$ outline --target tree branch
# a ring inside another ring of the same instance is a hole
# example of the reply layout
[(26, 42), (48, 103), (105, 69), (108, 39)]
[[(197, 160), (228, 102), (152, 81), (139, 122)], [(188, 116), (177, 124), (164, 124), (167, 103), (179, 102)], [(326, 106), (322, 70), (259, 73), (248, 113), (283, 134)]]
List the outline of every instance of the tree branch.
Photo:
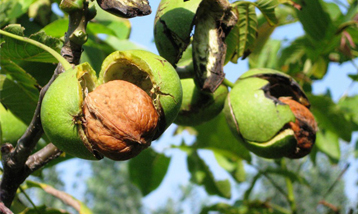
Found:
[[(59, 63), (52, 77), (46, 85), (41, 89), (37, 106), (30, 124), (23, 136), (19, 139), (15, 148), (10, 144), (6, 144), (1, 147), (2, 157), (2, 162), (4, 170), (0, 185), (0, 209), (0, 213), (9, 213), (6, 208), (11, 206), (13, 200), (19, 187), (31, 173), (43, 166), (50, 161), (58, 157), (62, 153), (51, 143), (39, 151), (32, 155), (31, 154), (37, 143), (43, 134), (43, 130), (40, 115), (42, 101), (46, 92), (57, 76), (64, 72), (63, 66)], [(60, 7), (63, 3), (65, 9), (69, 14), (69, 25), (68, 30), (65, 35), (65, 41), (62, 49), (61, 50), (61, 54), (67, 61), (73, 65), (78, 65), (82, 51), (82, 45), (86, 42), (87, 38), (86, 30), (87, 22), (94, 17), (93, 12), (88, 10), (88, 2), (85, 0), (79, 8), (78, 5), (73, 5), (71, 0), (62, 0)]]
[(50, 143), (42, 149), (37, 152), (29, 157), (27, 161), (26, 160), (26, 165), (29, 170), (29, 172), (30, 174), (40, 168), (45, 165), (52, 160), (55, 159), (61, 155), (62, 153), (56, 146), (51, 143)]

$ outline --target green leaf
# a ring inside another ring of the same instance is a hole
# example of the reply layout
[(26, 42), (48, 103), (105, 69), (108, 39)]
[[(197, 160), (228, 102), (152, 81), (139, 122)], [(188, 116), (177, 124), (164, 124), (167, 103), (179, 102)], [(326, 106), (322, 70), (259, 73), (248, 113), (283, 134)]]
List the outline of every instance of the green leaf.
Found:
[(278, 69), (277, 60), (278, 62), (278, 51), (280, 50), (281, 46), (281, 41), (275, 40), (269, 40), (263, 48), (258, 52), (257, 53), (256, 48), (255, 48), (253, 53), (249, 56), (249, 61), (250, 69), (255, 68), (265, 68)]
[(19, 199), (19, 195), (21, 194), (17, 194), (14, 199), (11, 205), (11, 211), (14, 213), (20, 213), (26, 209), (27, 208), (28, 208), (24, 203), (23, 201)]
[[(57, 63), (58, 61), (49, 53), (40, 48), (28, 43), (20, 41), (5, 36), (0, 40), (1, 42), (0, 54), (4, 59), (6, 58), (12, 60), (21, 60), (41, 62), (50, 63)], [(61, 48), (62, 42), (58, 39), (47, 36), (44, 32), (40, 32), (28, 37), (39, 42), (59, 52)], [(23, 36), (24, 29), (20, 25), (14, 24), (15, 25), (10, 25), (3, 30), (18, 35)]]
[[(95, 19), (94, 17), (94, 21), (99, 23), (105, 26), (113, 31), (118, 39), (128, 39), (131, 31), (131, 25), (129, 20), (128, 19), (120, 18), (102, 10), (97, 10), (97, 13)], [(100, 8), (97, 3), (96, 4), (96, 8)]]
[(26, 183), (28, 188), (35, 187), (35, 188), (39, 188), (43, 190), (47, 193), (52, 195), (56, 197), (63, 202), (75, 208), (79, 213), (80, 214), (92, 214), (91, 210), (83, 203), (72, 196), (62, 191), (60, 191), (56, 189), (49, 185), (42, 183), (35, 182), (30, 180), (27, 180)]
[(236, 24), (231, 30), (227, 37), (225, 38), (225, 42), (227, 46), (227, 49), (225, 57), (225, 64), (226, 64), (230, 61), (236, 64), (239, 57), (237, 52), (239, 47), (240, 41), (240, 29), (238, 24)]
[(39, 95), (38, 83), (37, 83), (36, 79), (35, 79), (19, 66), (15, 63), (11, 61), (7, 60), (4, 60), (0, 59), (0, 63), (1, 67), (0, 72), (2, 74), (6, 74), (11, 77), (11, 79), (24, 88), (25, 93), (33, 100), (37, 100)]
[(354, 130), (358, 130), (358, 107), (357, 109), (358, 103), (358, 95), (354, 95), (356, 96), (348, 97), (344, 97), (339, 100), (338, 104), (340, 107), (345, 113), (347, 120), (351, 121), (355, 124), (354, 129)]
[(316, 119), (319, 126), (319, 131), (328, 131), (328, 130), (332, 132), (340, 138), (347, 142), (350, 142), (353, 129), (353, 125), (352, 125), (351, 121), (347, 120), (345, 113), (338, 105), (334, 103), (330, 97), (321, 95), (322, 96), (318, 96), (308, 95), (308, 97), (311, 103), (311, 111), (314, 115)]
[(347, 142), (350, 142), (352, 132), (356, 126), (350, 119), (345, 109), (336, 104), (332, 101), (330, 97), (326, 96), (315, 96), (309, 95), (308, 97), (312, 105), (311, 110), (315, 117), (317, 121), (319, 128), (316, 138), (316, 145), (319, 150), (324, 153), (330, 157), (332, 161), (336, 162), (339, 160), (340, 156), (339, 139), (342, 139)]
[(358, 81), (358, 74), (349, 74), (348, 76), (354, 81)]
[(26, 13), (31, 4), (36, 0), (2, 0), (0, 3), (0, 28), (4, 27), (10, 20), (17, 18)]
[[(87, 26), (88, 33), (94, 34), (95, 35), (100, 34), (104, 34), (108, 35), (117, 36), (115, 31), (112, 29), (100, 23), (97, 23), (89, 22)], [(118, 26), (118, 28), (121, 28), (121, 26)], [(124, 38), (122, 39), (126, 39), (128, 38)]]
[(279, 4), (280, 3), (276, 0), (258, 0), (256, 3), (257, 8), (261, 11), (263, 15), (267, 20), (270, 25), (273, 26), (277, 24), (278, 24), (278, 20), (275, 14), (275, 9)]
[(162, 181), (167, 172), (170, 162), (170, 158), (169, 158), (162, 154), (157, 153), (152, 149), (149, 148), (141, 152), (137, 157), (130, 160), (129, 163), (130, 180), (142, 191), (143, 196), (147, 195), (158, 187)]
[(103, 50), (98, 49), (98, 48), (85, 45), (83, 47), (84, 51), (81, 56), (80, 64), (81, 63), (88, 62), (98, 74), (101, 69), (101, 67), (102, 63), (107, 55)]
[(41, 206), (37, 206), (36, 208), (28, 208), (18, 214), (40, 214), (38, 213), (45, 214), (71, 214), (68, 212), (64, 212), (63, 209), (58, 209), (46, 207), (45, 205)]
[(275, 9), (276, 15), (278, 19), (278, 25), (271, 26), (263, 15), (258, 16), (258, 20), (259, 26), (257, 32), (258, 35), (255, 41), (253, 52), (249, 55), (249, 64), (250, 68), (261, 68), (259, 67), (270, 68), (280, 70), (277, 66), (278, 62), (278, 52), (281, 46), (281, 41), (275, 40), (270, 40), (271, 35), (277, 26), (279, 26), (292, 23), (297, 21), (297, 17), (294, 17), (294, 12), (292, 7), (286, 7), (279, 7)]
[(317, 149), (325, 154), (329, 157), (332, 162), (337, 164), (340, 158), (340, 154), (339, 139), (338, 135), (330, 130), (320, 130), (316, 135), (316, 142), (315, 142)]
[(108, 36), (105, 40), (106, 43), (115, 49), (118, 50), (122, 51), (127, 50), (138, 49), (145, 50), (146, 48), (139, 45), (126, 39), (124, 40), (119, 39), (116, 37), (112, 36)]
[(358, 138), (356, 142), (355, 141), (355, 146), (354, 157), (357, 158), (358, 158)]
[(222, 113), (210, 121), (201, 125), (193, 127), (197, 132), (196, 144), (198, 148), (209, 149), (217, 153), (219, 153), (235, 160), (243, 159), (249, 162), (251, 161), (250, 153), (236, 137), (232, 133), (226, 121), (225, 117), (223, 113)]
[(296, 173), (288, 170), (287, 169), (275, 168), (268, 168), (263, 171), (264, 172), (270, 174), (280, 175), (289, 178), (292, 182), (296, 182), (298, 183), (306, 186), (310, 186), (309, 182), (303, 177)]
[(65, 32), (66, 32), (68, 28), (69, 20), (67, 19), (59, 19), (55, 21), (50, 23), (51, 24), (46, 25), (42, 30), (44, 32), (48, 35), (56, 38), (60, 38), (64, 36), (65, 36)]
[(53, 74), (53, 71), (56, 69), (57, 65), (57, 64), (48, 63), (44, 63), (27, 61), (23, 61), (19, 60), (21, 61), (14, 61), (14, 63), (15, 63), (21, 67), (22, 69), (26, 71), (26, 73), (32, 76), (40, 86), (42, 86), (46, 85), (51, 78)]
[[(300, 37), (291, 43), (291, 45), (283, 49), (280, 57), (278, 63), (279, 68), (284, 72), (288, 73), (301, 72), (303, 69), (303, 63), (305, 59), (306, 53), (305, 47), (306, 42), (307, 42), (305, 37)], [(289, 68), (296, 65), (298, 65), (298, 66), (297, 70), (293, 70)]]
[(327, 57), (319, 57), (314, 63), (312, 66), (310, 70), (310, 72), (314, 77), (318, 79), (322, 79), (327, 72), (328, 66), (329, 61)]
[(231, 205), (223, 203), (219, 203), (209, 206), (203, 207), (200, 213), (201, 214), (208, 214), (213, 212), (211, 211), (216, 211), (220, 213), (235, 214), (244, 214), (244, 213), (239, 211), (239, 208), (231, 206)]
[(247, 2), (245, 2), (236, 6), (236, 11), (238, 18), (238, 20), (236, 24), (230, 32), (228, 36), (225, 40), (228, 48), (227, 53), (226, 60), (224, 61), (228, 62), (229, 60), (234, 63), (237, 63), (238, 58), (244, 55), (244, 58), (251, 53), (254, 47), (256, 37), (257, 29), (257, 18), (254, 5)]
[(244, 168), (244, 164), (242, 159), (237, 160), (233, 160), (229, 158), (228, 158), (223, 155), (219, 153), (214, 151), (214, 154), (216, 159), (220, 166), (230, 173), (235, 180), (240, 183), (245, 181), (246, 177), (246, 173)]
[(20, 119), (27, 124), (29, 124), (31, 120), (35, 110), (37, 103), (37, 99), (34, 99), (32, 94), (22, 85), (10, 79), (3, 75), (0, 75), (0, 95), (1, 93), (0, 99), (1, 103), (8, 109), (16, 116)]
[(210, 195), (218, 195), (225, 198), (230, 198), (231, 196), (231, 186), (229, 181), (228, 180), (224, 180), (216, 181), (212, 173), (209, 168), (206, 164), (199, 156), (196, 151), (194, 151), (187, 157), (189, 173), (190, 171), (191, 175), (191, 181), (199, 185), (203, 185), (205, 188), (206, 192)]
[(299, 12), (297, 9), (297, 15), (307, 35), (314, 40), (319, 42), (326, 38), (331, 36), (328, 34), (332, 34), (335, 32), (331, 32), (333, 25), (329, 15), (323, 8), (321, 0), (308, 1), (302, 0), (295, 1), (303, 7)]

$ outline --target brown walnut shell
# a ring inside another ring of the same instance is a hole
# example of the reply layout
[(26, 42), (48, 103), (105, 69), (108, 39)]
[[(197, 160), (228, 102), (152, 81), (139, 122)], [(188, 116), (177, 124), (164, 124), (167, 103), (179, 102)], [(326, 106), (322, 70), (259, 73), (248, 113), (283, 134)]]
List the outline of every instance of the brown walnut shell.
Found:
[(139, 154), (144, 149), (150, 145), (156, 131), (159, 117), (150, 97), (147, 93), (140, 88), (130, 82), (119, 80), (113, 80), (97, 87), (94, 91), (90, 92), (86, 97), (83, 104), (84, 122), (83, 124), (86, 136), (93, 152), (97, 152), (113, 160), (127, 160)]
[(297, 149), (294, 153), (287, 156), (287, 157), (292, 158), (300, 158), (310, 153), (315, 141), (317, 129), (317, 124), (312, 113), (310, 112), (308, 108), (298, 102), (294, 100), (289, 97), (280, 97), (279, 100), (284, 103), (288, 105), (296, 118), (296, 122), (289, 122), (290, 128), (294, 131), (295, 137), (297, 141)]

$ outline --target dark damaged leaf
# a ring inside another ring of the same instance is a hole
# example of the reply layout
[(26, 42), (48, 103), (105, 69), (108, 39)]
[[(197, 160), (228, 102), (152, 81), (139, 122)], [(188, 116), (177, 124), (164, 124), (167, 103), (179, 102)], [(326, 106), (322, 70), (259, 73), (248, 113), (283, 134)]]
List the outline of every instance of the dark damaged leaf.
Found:
[(236, 15), (232, 12), (230, 3), (226, 0), (203, 0), (199, 6), (196, 14), (196, 18), (194, 22), (195, 26), (195, 32), (193, 38), (193, 57), (195, 73), (195, 83), (204, 91), (214, 92), (224, 79), (223, 66), (227, 47), (224, 41), (231, 29), (236, 23), (237, 19)]
[(104, 10), (116, 16), (124, 18), (130, 18), (138, 16), (143, 16), (151, 14), (151, 8), (149, 4), (148, 0), (97, 0), (98, 5)]

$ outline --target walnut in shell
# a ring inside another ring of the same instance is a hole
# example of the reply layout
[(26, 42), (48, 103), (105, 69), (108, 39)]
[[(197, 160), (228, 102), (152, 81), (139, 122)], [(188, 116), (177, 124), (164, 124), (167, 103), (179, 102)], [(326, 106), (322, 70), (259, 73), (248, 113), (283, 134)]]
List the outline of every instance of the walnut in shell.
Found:
[(113, 80), (97, 87), (96, 89), (87, 95), (84, 101), (83, 110), (85, 119), (84, 128), (87, 138), (93, 150), (98, 152), (111, 159), (116, 160), (126, 160), (135, 156), (150, 145), (157, 128), (158, 120), (158, 114), (148, 94), (140, 88), (129, 82), (121, 80)]

